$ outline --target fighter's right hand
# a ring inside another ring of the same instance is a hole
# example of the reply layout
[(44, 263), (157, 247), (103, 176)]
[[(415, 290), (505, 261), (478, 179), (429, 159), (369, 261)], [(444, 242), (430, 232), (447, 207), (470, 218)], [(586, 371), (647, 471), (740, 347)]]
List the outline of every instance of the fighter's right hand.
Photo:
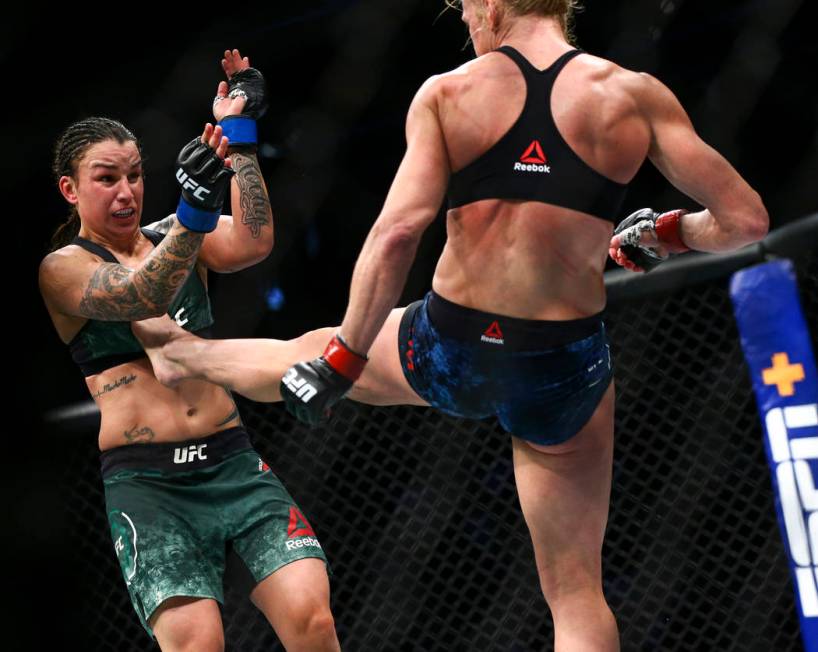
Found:
[(176, 213), (178, 221), (191, 231), (207, 233), (214, 230), (218, 223), (225, 197), (229, 191), (231, 178), (234, 173), (230, 166), (230, 161), (224, 159), (229, 141), (222, 136), (222, 129), (208, 124), (201, 137), (197, 137), (183, 147), (176, 160), (176, 178), (182, 189), (182, 195)]
[(616, 228), (609, 247), (609, 254), (616, 263), (629, 270), (638, 272), (649, 271), (668, 259), (671, 253), (682, 253), (690, 250), (681, 239), (681, 218), (688, 212), (682, 209), (666, 212), (661, 214), (650, 208), (644, 208), (633, 213), (623, 220)]
[(360, 376), (367, 361), (366, 357), (352, 351), (338, 334), (329, 343), (323, 355), (309, 362), (300, 362), (289, 368), (283, 377), (280, 386), (280, 392), (287, 410), (301, 421), (309, 425), (317, 425), (324, 422), (329, 418), (332, 406), (345, 395)]

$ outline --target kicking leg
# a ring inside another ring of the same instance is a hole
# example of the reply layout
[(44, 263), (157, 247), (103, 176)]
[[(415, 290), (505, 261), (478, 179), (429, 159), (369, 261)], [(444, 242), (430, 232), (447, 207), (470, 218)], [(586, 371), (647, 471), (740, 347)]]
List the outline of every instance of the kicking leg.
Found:
[[(292, 340), (253, 339), (212, 340), (200, 338), (183, 329), (167, 316), (132, 323), (132, 330), (148, 355), (158, 380), (166, 385), (172, 386), (187, 378), (198, 378), (226, 387), (255, 401), (272, 402), (281, 400), (279, 385), (282, 377), (288, 368), (299, 361), (311, 360), (321, 355), (338, 327), (331, 327), (314, 330)], [(401, 369), (398, 350), (398, 329), (403, 312), (402, 308), (393, 310), (372, 346), (364, 372), (349, 394), (350, 399), (365, 403), (379, 405), (411, 404), (427, 405), (409, 386)]]
[(588, 424), (568, 442), (554, 446), (536, 446), (517, 438), (513, 439), (514, 468), (521, 507), (532, 538), (541, 587), (555, 622), (555, 652), (615, 652), (619, 650), (618, 628), (602, 592), (601, 550), (608, 516), (612, 470), (614, 390), (611, 384)]
[(251, 339), (210, 340), (198, 337), (181, 328), (171, 319), (165, 316), (132, 323), (132, 330), (144, 348), (151, 362), (157, 379), (164, 384), (172, 386), (187, 378), (201, 379), (226, 387), (255, 401), (272, 402), (280, 400), (279, 383), (287, 368), (296, 362), (318, 357), (336, 329), (326, 328), (313, 331), (293, 340)]

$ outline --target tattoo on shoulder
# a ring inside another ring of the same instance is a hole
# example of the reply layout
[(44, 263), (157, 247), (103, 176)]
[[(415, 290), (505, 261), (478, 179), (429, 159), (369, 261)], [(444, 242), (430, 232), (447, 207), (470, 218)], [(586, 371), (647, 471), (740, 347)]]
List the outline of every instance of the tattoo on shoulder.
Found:
[(92, 395), (92, 398), (96, 399), (102, 395), (118, 389), (120, 387), (128, 385), (132, 383), (137, 379), (136, 375), (130, 374), (132, 375), (124, 376), (112, 384), (105, 383), (102, 389)]
[(242, 215), (242, 223), (249, 228), (254, 239), (260, 238), (262, 227), (271, 225), (272, 218), (269, 200), (265, 191), (262, 175), (256, 157), (232, 152), (230, 156), (235, 172), (235, 177), (239, 186)]
[(130, 443), (150, 443), (155, 437), (155, 433), (151, 428), (146, 426), (144, 427), (134, 426), (134, 428), (125, 431), (124, 434), (125, 439)]

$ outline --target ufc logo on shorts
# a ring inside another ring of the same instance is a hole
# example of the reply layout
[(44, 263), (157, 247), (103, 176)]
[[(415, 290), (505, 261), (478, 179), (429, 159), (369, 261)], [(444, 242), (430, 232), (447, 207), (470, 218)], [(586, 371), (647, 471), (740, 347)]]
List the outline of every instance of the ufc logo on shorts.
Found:
[(317, 389), (302, 378), (299, 378), (296, 368), (290, 368), (282, 380), (286, 387), (305, 403), (308, 403), (317, 393)]
[(209, 194), (211, 191), (201, 186), (187, 175), (182, 168), (179, 168), (176, 173), (176, 177), (183, 189), (193, 191), (193, 196), (199, 200), (203, 200), (205, 199), (204, 195)]
[(208, 444), (202, 444), (197, 446), (193, 445), (186, 447), (182, 447), (174, 449), (174, 464), (182, 464), (195, 461), (197, 459), (202, 460), (206, 460), (207, 456), (204, 451)]
[(818, 427), (818, 403), (771, 409), (766, 415), (765, 420), (773, 460), (788, 544), (795, 569), (796, 582), (804, 617), (818, 617), (818, 488), (808, 460), (818, 460), (818, 436), (804, 437), (791, 437), (793, 430)]

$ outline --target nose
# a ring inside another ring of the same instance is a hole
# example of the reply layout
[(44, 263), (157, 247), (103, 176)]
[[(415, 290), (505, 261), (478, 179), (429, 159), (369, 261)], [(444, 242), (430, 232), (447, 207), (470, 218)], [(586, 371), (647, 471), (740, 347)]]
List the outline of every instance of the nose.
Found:
[(123, 177), (119, 182), (117, 188), (117, 200), (125, 202), (129, 202), (134, 196), (133, 188), (131, 186), (127, 177)]

